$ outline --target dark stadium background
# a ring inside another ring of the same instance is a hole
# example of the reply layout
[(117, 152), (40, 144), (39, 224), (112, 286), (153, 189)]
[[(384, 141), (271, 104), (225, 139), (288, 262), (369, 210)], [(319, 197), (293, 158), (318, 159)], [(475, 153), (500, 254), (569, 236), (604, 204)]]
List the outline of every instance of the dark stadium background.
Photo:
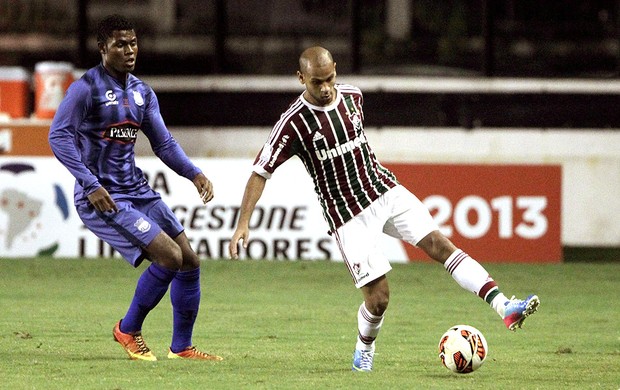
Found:
[[(137, 75), (293, 75), (298, 54), (307, 44), (320, 43), (329, 48), (337, 59), (339, 74), (486, 77), (618, 79), (620, 67), (620, 0), (579, 1), (473, 0), (431, 2), (358, 0), (333, 1), (321, 0), (281, 0), (259, 1), (225, 0), (128, 1), (112, 0), (0, 0), (0, 66), (22, 66), (32, 70), (38, 61), (68, 61), (80, 68), (88, 68), (99, 61), (93, 36), (96, 21), (109, 12), (121, 12), (135, 21), (139, 34), (141, 51), (137, 71)], [(619, 128), (618, 95), (525, 93), (394, 93), (366, 92), (367, 124), (373, 126), (590, 128)], [(164, 115), (171, 126), (270, 126), (292, 97), (290, 92), (212, 92), (198, 93), (158, 91)], [(406, 30), (389, 34), (390, 15), (389, 4), (402, 8), (407, 22)], [(225, 109), (239, 104), (248, 108), (231, 116)], [(201, 106), (201, 110), (185, 109), (192, 106)], [(382, 110), (390, 106), (389, 115)]]

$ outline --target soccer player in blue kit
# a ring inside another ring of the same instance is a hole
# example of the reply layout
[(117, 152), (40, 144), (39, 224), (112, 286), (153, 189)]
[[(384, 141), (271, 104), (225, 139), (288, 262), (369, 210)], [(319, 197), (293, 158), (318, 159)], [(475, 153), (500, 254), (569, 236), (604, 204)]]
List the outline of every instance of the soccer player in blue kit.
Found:
[(52, 122), (49, 134), (49, 142), (55, 156), (75, 177), (74, 201), (76, 209), (85, 226), (98, 237), (108, 243), (134, 267), (138, 267), (145, 258), (151, 262), (139, 278), (133, 299), (126, 314), (113, 328), (113, 337), (123, 348), (132, 360), (158, 360), (142, 338), (142, 325), (149, 312), (158, 304), (169, 288), (173, 312), (173, 333), (168, 358), (220, 361), (221, 357), (200, 351), (192, 343), (192, 336), (201, 298), (200, 281), (200, 261), (191, 247), (182, 225), (157, 193), (148, 184), (141, 170), (136, 166), (134, 147), (140, 131), (147, 137), (156, 156), (177, 174), (192, 181), (204, 204), (213, 198), (213, 185), (197, 166), (193, 164), (165, 126), (154, 90), (130, 73), (134, 70), (138, 51), (137, 36), (131, 22), (119, 15), (110, 15), (98, 24), (97, 42), (102, 61), (70, 86)]
[(336, 83), (336, 65), (329, 51), (319, 46), (306, 49), (299, 58), (298, 80), (305, 86), (305, 91), (293, 101), (274, 126), (264, 146), (257, 156), (243, 196), (238, 223), (229, 246), (231, 258), (238, 258), (238, 242), (247, 248), (250, 233), (249, 222), (256, 204), (262, 195), (266, 182), (281, 164), (294, 156), (299, 157), (313, 180), (318, 199), (331, 234), (335, 237), (345, 263), (356, 287), (361, 290), (364, 300), (357, 311), (358, 335), (353, 357), (352, 370), (357, 371), (372, 371), (376, 339), (383, 324), (390, 292), (386, 275), (392, 268), (379, 247), (379, 238), (383, 233), (419, 247), (431, 258), (441, 264), (461, 287), (474, 293), (489, 304), (499, 315), (508, 329), (513, 330), (520, 327), (525, 319), (537, 310), (540, 298), (532, 294), (524, 300), (507, 298), (487, 271), (474, 259), (457, 247), (442, 233), (421, 201), (399, 183), (393, 173), (380, 164), (369, 145), (363, 127), (363, 95), (357, 87)]

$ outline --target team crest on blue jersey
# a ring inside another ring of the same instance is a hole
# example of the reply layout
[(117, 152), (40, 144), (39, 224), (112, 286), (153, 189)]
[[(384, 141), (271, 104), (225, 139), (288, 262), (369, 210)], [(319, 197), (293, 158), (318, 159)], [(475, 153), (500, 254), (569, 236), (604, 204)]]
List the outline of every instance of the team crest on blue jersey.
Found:
[(133, 91), (133, 96), (135, 103), (139, 106), (140, 106), (144, 105), (144, 101), (142, 96), (139, 92), (135, 91)]

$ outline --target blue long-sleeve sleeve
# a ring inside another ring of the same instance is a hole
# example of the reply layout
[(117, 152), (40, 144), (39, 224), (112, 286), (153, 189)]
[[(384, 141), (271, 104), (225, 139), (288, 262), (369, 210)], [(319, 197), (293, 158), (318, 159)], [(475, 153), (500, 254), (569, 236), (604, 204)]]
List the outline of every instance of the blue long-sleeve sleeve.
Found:
[(125, 83), (120, 82), (108, 74), (102, 65), (88, 70), (82, 78), (71, 85), (52, 122), (49, 135), (50, 146), (58, 159), (76, 178), (75, 195), (76, 203), (84, 201), (90, 193), (102, 185), (112, 196), (116, 194), (139, 193), (149, 186), (145, 177), (135, 162), (135, 143), (140, 132), (146, 135), (156, 156), (175, 172), (191, 181), (201, 170), (194, 165), (167, 129), (161, 115), (157, 98), (153, 90), (148, 85), (129, 73)]
[(82, 153), (85, 150), (79, 150), (77, 132), (89, 109), (90, 97), (90, 88), (85, 82), (77, 81), (70, 86), (63, 101), (62, 101), (52, 122), (49, 133), (49, 143), (52, 150), (57, 159), (66, 167), (75, 178), (79, 186), (83, 188), (87, 195), (97, 189), (100, 185), (97, 176), (91, 172), (82, 160)]
[(153, 92), (148, 95), (150, 99), (146, 114), (142, 124), (142, 130), (149, 140), (152, 149), (156, 156), (160, 159), (177, 174), (191, 180), (202, 171), (194, 165), (166, 127), (163, 119), (161, 115), (157, 98)]

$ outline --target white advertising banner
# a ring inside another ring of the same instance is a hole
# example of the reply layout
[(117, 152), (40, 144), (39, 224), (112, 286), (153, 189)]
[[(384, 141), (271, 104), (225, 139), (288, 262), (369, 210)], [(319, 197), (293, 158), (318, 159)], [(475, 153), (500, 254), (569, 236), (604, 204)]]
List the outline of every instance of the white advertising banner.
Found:
[[(411, 189), (426, 205), (446, 236), (484, 262), (560, 262), (562, 258), (560, 233), (561, 229), (561, 167), (546, 165), (386, 164), (396, 175), (404, 186)], [(74, 177), (53, 157), (5, 157), (0, 157), (0, 257), (29, 257), (43, 255), (72, 258), (79, 257), (111, 257), (119, 255), (84, 227), (73, 206)], [(240, 259), (312, 260), (343, 260), (337, 245), (330, 235), (310, 179), (299, 159), (292, 159), (279, 168), (267, 184), (250, 222), (251, 235), (246, 249), (240, 248)], [(193, 159), (214, 184), (215, 199), (203, 205), (191, 181), (177, 175), (155, 157), (137, 158), (137, 164), (144, 172), (152, 188), (158, 191), (182, 224), (193, 248), (203, 260), (229, 258), (228, 246), (235, 227), (244, 190), (252, 168), (252, 159)], [(385, 257), (394, 262), (429, 260), (421, 250), (384, 235), (382, 246)], [(431, 178), (457, 177), (461, 184), (455, 187), (452, 180), (427, 180)]]
[(73, 191), (73, 180), (65, 168), (52, 158), (46, 157), (0, 157), (0, 257), (27, 257), (39, 255), (51, 255), (72, 257), (76, 255), (76, 243), (80, 234), (80, 224), (73, 207), (72, 197)]
[[(119, 255), (84, 228), (73, 206), (73, 193), (74, 179), (58, 161), (51, 157), (0, 157), (0, 257), (28, 257), (40, 255), (50, 255), (56, 257), (110, 257)], [(291, 160), (279, 169), (269, 181), (251, 220), (251, 234), (247, 250), (240, 249), (241, 259), (320, 259), (343, 260), (336, 244), (330, 235), (314, 192), (313, 185), (300, 161)], [(201, 168), (214, 184), (215, 198), (206, 205), (202, 204), (193, 184), (184, 178), (178, 176), (156, 158), (144, 157), (137, 159), (137, 164), (144, 172), (153, 188), (159, 192), (183, 225), (194, 249), (204, 259), (228, 258), (228, 245), (234, 230), (245, 185), (251, 172), (252, 159), (194, 159), (195, 163)], [(390, 257), (397, 261), (406, 261), (406, 254), (400, 245), (391, 245)]]

